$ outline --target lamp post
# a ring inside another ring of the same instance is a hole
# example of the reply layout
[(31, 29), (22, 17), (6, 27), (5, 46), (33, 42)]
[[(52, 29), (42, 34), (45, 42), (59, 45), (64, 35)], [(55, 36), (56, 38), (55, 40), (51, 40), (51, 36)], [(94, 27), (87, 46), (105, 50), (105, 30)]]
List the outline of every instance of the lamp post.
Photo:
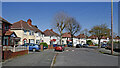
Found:
[(111, 41), (112, 41), (111, 44), (112, 45), (111, 50), (111, 54), (113, 54), (113, 0), (111, 0), (111, 38), (112, 36)]

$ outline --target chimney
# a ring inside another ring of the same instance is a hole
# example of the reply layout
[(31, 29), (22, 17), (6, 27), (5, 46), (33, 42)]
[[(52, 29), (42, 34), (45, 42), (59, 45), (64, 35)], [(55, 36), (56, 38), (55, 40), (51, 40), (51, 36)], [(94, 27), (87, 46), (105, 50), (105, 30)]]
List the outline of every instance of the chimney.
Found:
[(29, 25), (32, 25), (32, 20), (30, 19), (28, 19), (27, 22)]
[(50, 29), (50, 31), (53, 31), (53, 29)]

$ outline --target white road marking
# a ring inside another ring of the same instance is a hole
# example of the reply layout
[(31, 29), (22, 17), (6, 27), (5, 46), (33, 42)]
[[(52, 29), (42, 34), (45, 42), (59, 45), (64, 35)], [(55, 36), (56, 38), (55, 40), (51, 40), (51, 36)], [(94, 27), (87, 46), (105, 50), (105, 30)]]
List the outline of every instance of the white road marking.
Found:
[(73, 49), (72, 51), (74, 51)]

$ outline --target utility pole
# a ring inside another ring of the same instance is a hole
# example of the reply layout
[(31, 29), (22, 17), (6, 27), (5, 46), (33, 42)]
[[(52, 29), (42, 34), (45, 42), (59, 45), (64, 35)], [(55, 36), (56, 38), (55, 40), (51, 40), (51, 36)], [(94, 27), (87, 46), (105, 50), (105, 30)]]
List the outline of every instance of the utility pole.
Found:
[(112, 36), (111, 41), (111, 46), (112, 44), (111, 50), (111, 54), (113, 54), (113, 0), (111, 0), (111, 38)]

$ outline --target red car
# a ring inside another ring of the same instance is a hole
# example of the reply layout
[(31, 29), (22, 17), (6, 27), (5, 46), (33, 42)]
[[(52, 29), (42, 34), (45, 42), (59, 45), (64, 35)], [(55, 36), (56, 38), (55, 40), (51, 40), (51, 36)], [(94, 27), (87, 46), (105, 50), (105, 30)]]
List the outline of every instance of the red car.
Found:
[(64, 51), (64, 46), (58, 45), (55, 47), (55, 51)]

